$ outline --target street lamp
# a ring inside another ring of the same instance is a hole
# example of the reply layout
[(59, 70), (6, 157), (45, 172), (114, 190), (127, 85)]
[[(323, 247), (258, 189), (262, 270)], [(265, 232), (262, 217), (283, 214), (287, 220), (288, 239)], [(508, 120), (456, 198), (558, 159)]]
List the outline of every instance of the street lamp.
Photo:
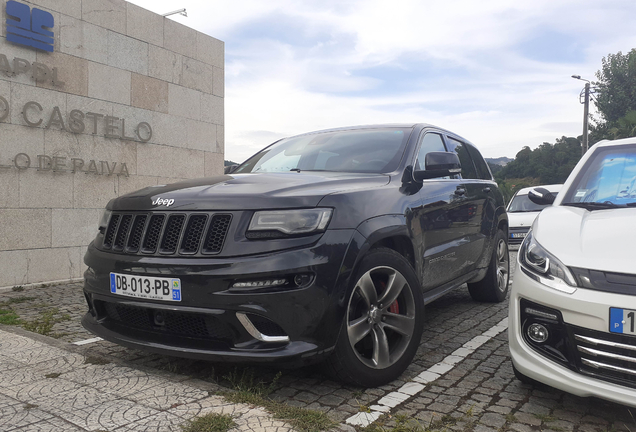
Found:
[(187, 17), (187, 13), (185, 8), (181, 9), (161, 15), (165, 17), (177, 14)]
[(580, 75), (572, 75), (572, 78), (579, 80), (586, 81), (584, 92), (584, 112), (583, 127), (582, 150), (582, 155), (584, 155), (588, 148), (588, 121), (589, 107), (590, 85), (590, 81), (582, 78)]

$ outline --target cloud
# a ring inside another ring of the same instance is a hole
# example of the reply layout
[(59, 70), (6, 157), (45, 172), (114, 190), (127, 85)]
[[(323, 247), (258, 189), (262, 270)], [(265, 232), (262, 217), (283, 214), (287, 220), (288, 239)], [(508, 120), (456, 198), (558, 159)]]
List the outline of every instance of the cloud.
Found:
[[(632, 48), (631, 20), (636, 12), (636, 3), (619, 0), (608, 0), (600, 4), (595, 0), (538, 0), (531, 2), (449, 0), (445, 2), (414, 0), (349, 0), (299, 1), (285, 0), (231, 2), (227, 0), (212, 2), (185, 0), (179, 4), (188, 9), (189, 18), (178, 17), (174, 19), (226, 42), (225, 157), (240, 162), (275, 139), (312, 130), (359, 124), (402, 122), (428, 122), (452, 130), (474, 142), (487, 157), (513, 156), (524, 146), (534, 147), (562, 136), (581, 135), (582, 109), (577, 97), (583, 84), (570, 78), (574, 72), (592, 80), (603, 56)], [(174, 9), (174, 3), (166, 0), (132, 0), (137, 4), (159, 13)]]

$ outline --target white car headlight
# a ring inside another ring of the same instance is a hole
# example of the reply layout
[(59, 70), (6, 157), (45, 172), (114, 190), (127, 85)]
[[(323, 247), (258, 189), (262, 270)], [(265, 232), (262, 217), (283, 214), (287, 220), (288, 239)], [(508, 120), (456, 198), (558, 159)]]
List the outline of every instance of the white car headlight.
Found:
[(547, 286), (570, 294), (576, 292), (577, 283), (571, 272), (561, 261), (551, 254), (538, 243), (532, 234), (532, 229), (522, 244), (519, 250), (518, 257), (523, 270), (537, 281)]
[(330, 220), (334, 209), (324, 208), (317, 208), (315, 209), (283, 210), (271, 211), (259, 211), (255, 212), (251, 220), (247, 233), (247, 238), (270, 238), (309, 234), (324, 231)]

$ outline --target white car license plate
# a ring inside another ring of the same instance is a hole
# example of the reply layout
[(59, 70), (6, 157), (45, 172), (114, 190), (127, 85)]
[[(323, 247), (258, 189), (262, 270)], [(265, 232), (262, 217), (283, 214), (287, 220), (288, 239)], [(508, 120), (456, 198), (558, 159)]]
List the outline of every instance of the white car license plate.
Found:
[(511, 234), (511, 238), (525, 238), (527, 235), (527, 233), (523, 232), (521, 233), (513, 233)]
[(615, 308), (610, 308), (610, 332), (625, 334), (629, 334), (636, 335), (636, 311), (627, 309)]
[(110, 273), (110, 291), (114, 294), (138, 298), (169, 301), (181, 301), (181, 284), (180, 279), (174, 278), (169, 278), (149, 277), (114, 273)]

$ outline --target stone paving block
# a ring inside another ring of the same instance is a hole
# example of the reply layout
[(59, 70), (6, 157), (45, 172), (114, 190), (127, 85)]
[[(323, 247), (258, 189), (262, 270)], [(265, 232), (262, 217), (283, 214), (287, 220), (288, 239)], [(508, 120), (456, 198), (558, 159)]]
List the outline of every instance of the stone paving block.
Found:
[(6, 356), (16, 361), (23, 363), (39, 363), (45, 361), (49, 361), (59, 357), (64, 357), (67, 351), (63, 351), (57, 348), (49, 347), (49, 346), (37, 343), (33, 343), (30, 349), (19, 350), (15, 351), (3, 351)]
[(441, 375), (442, 375), (449, 371), (453, 368), (453, 365), (452, 365), (445, 363), (439, 363), (429, 368), (428, 372), (432, 372)]
[(106, 392), (116, 396), (126, 396), (136, 394), (150, 389), (157, 386), (162, 385), (165, 381), (147, 375), (123, 376), (115, 376), (99, 381), (94, 384), (94, 387), (101, 388)]
[(398, 391), (405, 394), (413, 396), (423, 390), (426, 387), (422, 384), (414, 382), (410, 382), (402, 386)]
[(32, 371), (29, 367), (25, 366), (25, 367), (6, 370), (4, 369), (0, 369), (0, 387), (8, 387), (16, 385), (25, 384), (44, 379), (44, 374), (39, 373)]
[(367, 426), (376, 420), (381, 416), (381, 412), (364, 413), (366, 412), (360, 412), (348, 419), (347, 418), (347, 423), (351, 424), (355, 426), (360, 426), (364, 427)]
[(171, 408), (172, 406), (184, 404), (208, 397), (208, 392), (200, 390), (196, 388), (178, 383), (167, 381), (156, 386), (148, 388), (138, 392), (128, 394), (127, 398), (149, 407), (159, 410), (165, 410)]
[(78, 410), (85, 410), (90, 407), (107, 403), (113, 399), (112, 396), (97, 389), (86, 387), (80, 387), (76, 389), (68, 391), (55, 398), (45, 399), (38, 400), (38, 405), (49, 412), (55, 413), (62, 411), (73, 413)]
[[(100, 365), (82, 364), (82, 366), (64, 374), (62, 378), (84, 385), (93, 385), (97, 388), (103, 388), (116, 391), (119, 386), (123, 386), (129, 382), (125, 381), (121, 384), (119, 380), (129, 378), (146, 377), (148, 374), (142, 371), (114, 364)], [(110, 386), (114, 380), (118, 386)]]
[(157, 415), (161, 412), (150, 408), (141, 406), (131, 401), (119, 399), (96, 405), (82, 409), (75, 410), (72, 412), (66, 412), (62, 411), (58, 413), (59, 417), (75, 425), (88, 430), (111, 430), (148, 417)]
[(3, 384), (0, 384), (0, 389), (3, 394), (24, 402), (36, 404), (40, 401), (52, 398), (58, 398), (69, 392), (79, 389), (82, 386), (59, 378), (57, 379), (46, 379), (25, 384), (4, 386)]
[(161, 412), (156, 415), (150, 416), (126, 425), (121, 428), (122, 430), (136, 432), (159, 431), (164, 432), (182, 432), (183, 430), (180, 426), (187, 424), (187, 420), (168, 412)]
[(51, 414), (41, 410), (36, 407), (25, 408), (24, 404), (20, 404), (2, 408), (0, 408), (0, 430), (5, 431), (18, 430), (26, 427), (30, 430), (32, 429), (30, 425), (46, 420), (55, 418)]
[(8, 353), (10, 355), (20, 351), (31, 349), (35, 346), (33, 340), (20, 336), (11, 333), (5, 332), (0, 331), (0, 351), (6, 358)]

